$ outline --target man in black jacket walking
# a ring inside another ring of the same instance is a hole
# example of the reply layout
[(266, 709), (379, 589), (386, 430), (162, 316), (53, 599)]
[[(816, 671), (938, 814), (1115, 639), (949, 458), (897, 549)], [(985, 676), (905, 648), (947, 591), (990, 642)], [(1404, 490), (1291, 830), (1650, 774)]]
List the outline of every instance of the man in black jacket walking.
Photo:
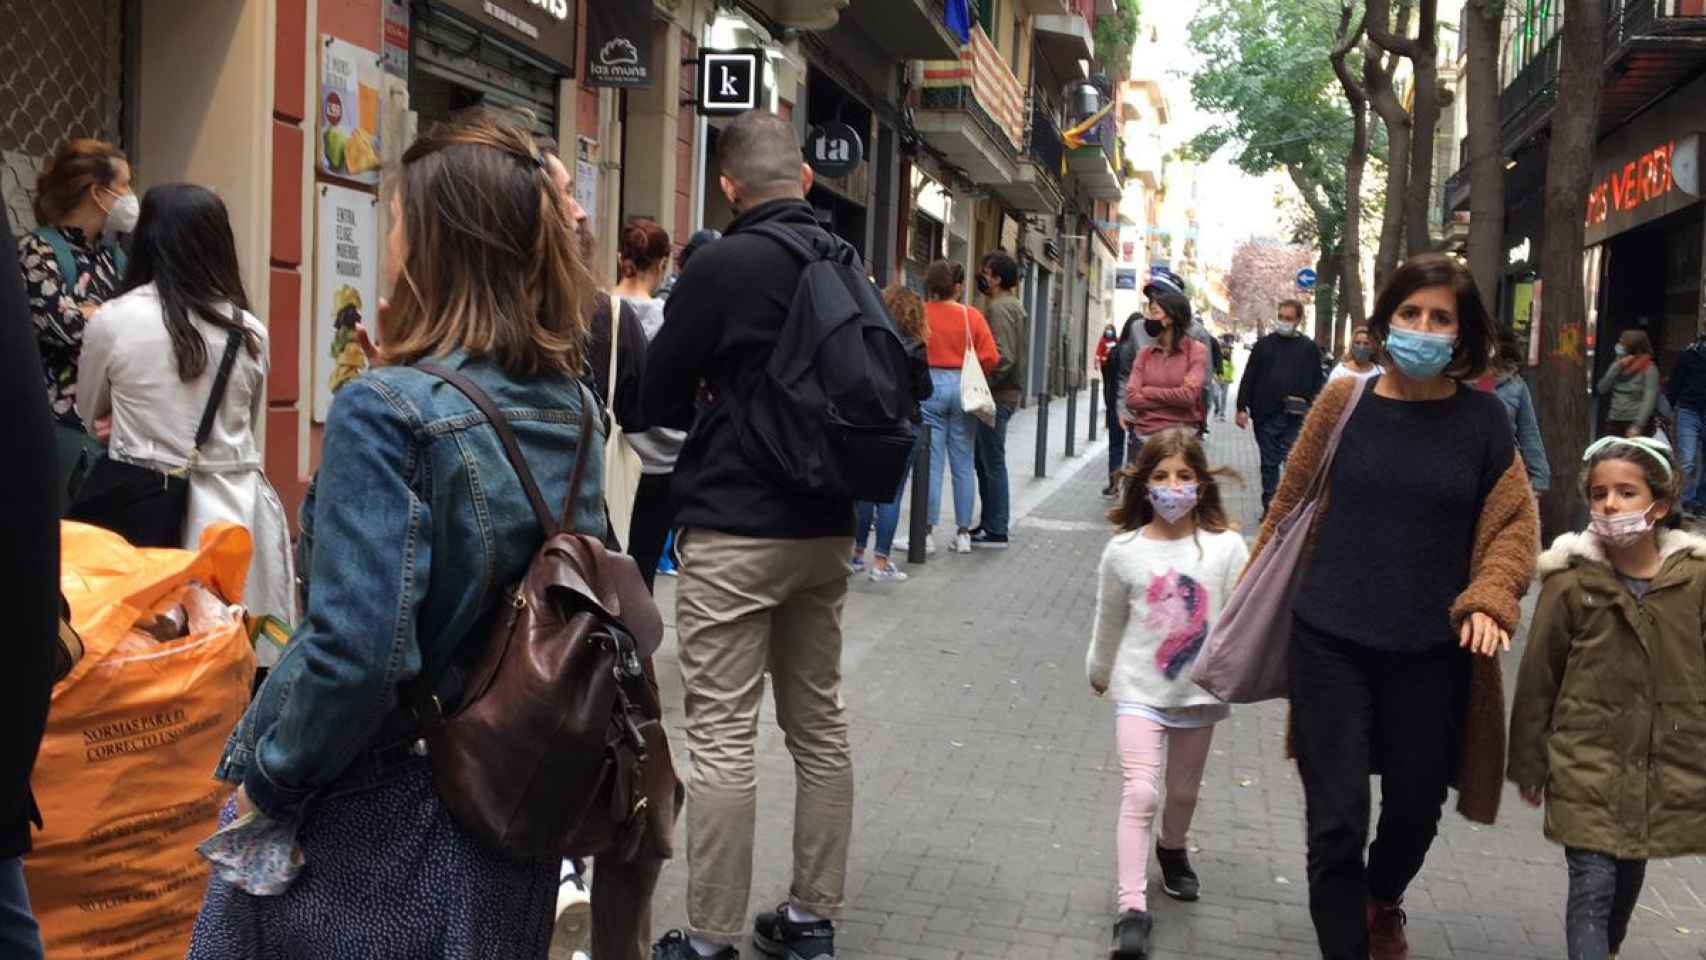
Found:
[[(7, 584), (9, 656), (0, 691), (0, 846), (0, 957), (39, 960), (43, 955), (39, 931), (31, 913), (20, 857), (31, 849), (31, 824), (38, 819), (29, 781), (44, 729), (55, 668), (59, 609), (59, 491), (54, 480), (55, 443), (50, 414), (41, 389), (41, 362), (30, 323), (24, 283), (16, 257), (0, 258), (0, 383), (8, 416), (0, 419), (0, 454), (15, 468), (0, 472), (0, 500), (9, 511), (7, 534), (0, 541), (0, 580)], [(0, 203), (0, 236), (12, 236), (4, 204)]]
[(1238, 427), (1245, 430), (1253, 421), (1259, 450), (1263, 516), (1276, 490), (1282, 465), (1298, 435), (1308, 407), (1325, 382), (1320, 353), (1314, 342), (1298, 333), (1304, 308), (1298, 300), (1284, 300), (1279, 304), (1276, 331), (1260, 339), (1253, 348), (1240, 382), (1236, 406)]
[[(777, 241), (752, 231), (761, 224), (777, 224), (807, 236), (821, 229), (804, 197), (812, 182), (794, 127), (782, 117), (755, 111), (738, 116), (718, 136), (721, 188), (738, 214), (724, 236), (688, 261), (666, 306), (666, 321), (650, 347), (641, 404), (651, 425), (691, 430), (675, 467), (673, 491), (678, 507), (677, 643), (686, 694), (686, 735), (691, 761), (688, 795), (688, 929), (667, 934), (657, 945), (652, 960), (729, 960), (744, 933), (756, 815), (754, 753), (765, 670), (770, 672), (778, 715), (797, 772), (794, 826), (766, 824), (766, 831), (792, 832), (794, 870), (789, 902), (756, 918), (754, 941), (783, 956), (833, 957), (833, 918), (842, 907), (853, 802), (853, 778), (845, 712), (840, 695), (841, 618), (851, 545), (852, 501), (807, 496), (772, 482), (747, 459), (742, 446), (746, 398), (778, 344), (798, 285), (802, 265)], [(696, 409), (702, 385), (709, 399)]]

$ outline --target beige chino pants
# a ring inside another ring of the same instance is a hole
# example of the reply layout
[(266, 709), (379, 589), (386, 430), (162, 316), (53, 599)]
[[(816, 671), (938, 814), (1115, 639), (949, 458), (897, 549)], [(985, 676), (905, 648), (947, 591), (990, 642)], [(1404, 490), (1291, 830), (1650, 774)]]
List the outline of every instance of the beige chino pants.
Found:
[(686, 692), (686, 737), (691, 760), (688, 782), (688, 933), (707, 942), (733, 943), (746, 934), (756, 810), (755, 752), (765, 672), (771, 673), (777, 717), (796, 768), (796, 791), (791, 902), (799, 909), (834, 918), (843, 904), (853, 801), (853, 782), (845, 708), (840, 695), (842, 638), (840, 620), (847, 587), (850, 537), (791, 540), (751, 538), (692, 528), (680, 537), (677, 623), (680, 661)]

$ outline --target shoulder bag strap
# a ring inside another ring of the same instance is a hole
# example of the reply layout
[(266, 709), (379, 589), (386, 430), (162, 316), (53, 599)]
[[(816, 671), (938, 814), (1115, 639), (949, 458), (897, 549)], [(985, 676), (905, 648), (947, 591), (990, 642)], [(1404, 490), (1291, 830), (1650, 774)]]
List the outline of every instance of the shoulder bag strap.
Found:
[(573, 531), (575, 497), (583, 479), (593, 425), (591, 408), (596, 399), (583, 387), (579, 387), (581, 409), (574, 465), (571, 474), (562, 518), (558, 525), (558, 531), (569, 532)]
[(606, 409), (615, 423), (614, 398), (615, 388), (618, 376), (618, 349), (622, 300), (619, 296), (610, 295), (611, 321), (609, 363), (607, 369), (606, 398)]
[(197, 429), (191, 454), (191, 462), (196, 459), (200, 449), (210, 435), (214, 420), (221, 405), (237, 355), (248, 334), (242, 329), (231, 329), (228, 333), (223, 355)]
[(75, 290), (77, 273), (75, 262), (68, 243), (62, 232), (56, 226), (48, 225), (36, 229), (33, 234), (50, 246), (60, 273), (64, 293), (69, 294)]
[(965, 346), (964, 352), (968, 352), (975, 355), (975, 349), (973, 343), (972, 335), (969, 324), (969, 311), (965, 304), (958, 302), (962, 316), (964, 328)]
[[(417, 363), (416, 369), (443, 380), (462, 393), (483, 413), (497, 434), (507, 458), (520, 481), (541, 527), (547, 537), (555, 531), (554, 519), (524, 458), (513, 429), (486, 392), (471, 380), (459, 373), (431, 363)], [(577, 458), (576, 470), (580, 466)]]
[(1367, 381), (1362, 378), (1353, 378), (1352, 392), (1329, 437), (1327, 446), (1321, 461), (1318, 465), (1303, 503), (1307, 503), (1316, 499), (1325, 491), (1329, 470), (1344, 430), (1356, 408), (1367, 386)]

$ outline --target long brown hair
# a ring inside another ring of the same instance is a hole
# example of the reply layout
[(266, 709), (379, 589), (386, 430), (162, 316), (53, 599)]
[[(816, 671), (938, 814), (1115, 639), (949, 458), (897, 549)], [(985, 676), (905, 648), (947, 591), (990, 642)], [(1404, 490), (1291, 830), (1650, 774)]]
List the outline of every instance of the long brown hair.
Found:
[(1445, 287), (1452, 290), (1456, 303), (1458, 340), (1444, 375), (1460, 381), (1471, 381), (1480, 377), (1492, 363), (1497, 337), (1497, 325), (1483, 304), (1473, 276), (1465, 265), (1451, 256), (1433, 252), (1410, 257), (1396, 269), (1378, 295), (1368, 325), (1376, 344), (1378, 359), (1390, 369), (1390, 356), (1385, 353), (1385, 343), (1390, 333), (1392, 317), (1410, 296), (1420, 290), (1432, 287)]
[(925, 319), (924, 304), (918, 294), (898, 281), (882, 292), (882, 298), (899, 332), (905, 337), (921, 342), (928, 342), (929, 326)]
[(1198, 503), (1194, 511), (1197, 530), (1215, 533), (1236, 529), (1226, 511), (1221, 491), (1221, 480), (1239, 481), (1237, 473), (1229, 468), (1211, 468), (1203, 446), (1195, 433), (1185, 428), (1174, 427), (1158, 432), (1144, 441), (1134, 462), (1120, 472), (1125, 481), (1121, 501), (1107, 513), (1107, 518), (1122, 532), (1136, 531), (1155, 519), (1154, 509), (1147, 496), (1148, 478), (1162, 461), (1173, 456), (1181, 456), (1198, 477)]
[(556, 372), (579, 375), (585, 366), (587, 298), (594, 288), (537, 143), (521, 123), (487, 109), (475, 109), (434, 127), (403, 154), (399, 191), (406, 250), (385, 321), (383, 349), (388, 362), (407, 363), (465, 348), (473, 356), (489, 356), (511, 376), (524, 377)]

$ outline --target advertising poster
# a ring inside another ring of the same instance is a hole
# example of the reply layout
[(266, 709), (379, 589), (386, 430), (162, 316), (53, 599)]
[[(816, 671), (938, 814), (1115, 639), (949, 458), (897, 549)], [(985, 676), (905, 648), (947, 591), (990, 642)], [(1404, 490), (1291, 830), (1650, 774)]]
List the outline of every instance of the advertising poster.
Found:
[(323, 183), (319, 190), (315, 295), (312, 319), (314, 334), (314, 384), (312, 415), (314, 422), (325, 422), (335, 391), (366, 369), (365, 357), (355, 337), (356, 324), (365, 323), (371, 332), (377, 312), (380, 245), (376, 227), (378, 198), (372, 194)]
[(323, 34), (321, 60), (319, 130), (317, 153), (319, 169), (326, 174), (368, 184), (379, 183), (379, 115), (381, 76), (378, 53)]

